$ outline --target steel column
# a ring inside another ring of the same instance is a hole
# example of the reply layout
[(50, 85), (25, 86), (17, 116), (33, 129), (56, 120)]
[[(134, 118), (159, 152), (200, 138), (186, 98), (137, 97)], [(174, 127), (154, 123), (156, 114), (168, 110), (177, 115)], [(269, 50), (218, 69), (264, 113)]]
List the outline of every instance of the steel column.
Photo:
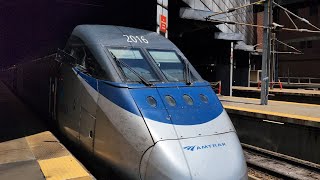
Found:
[(270, 56), (270, 29), (269, 29), (271, 22), (272, 6), (272, 0), (266, 0), (264, 4), (264, 26), (269, 28), (264, 28), (263, 35), (263, 47), (262, 66), (261, 86), (261, 105), (267, 105), (268, 103), (268, 88), (269, 82), (268, 71)]
[(233, 60), (234, 62), (233, 56), (234, 58), (234, 42), (231, 42), (231, 46), (230, 57), (230, 91), (229, 95), (232, 96), (232, 92), (233, 78), (233, 66), (234, 68), (233, 62), (234, 64)]

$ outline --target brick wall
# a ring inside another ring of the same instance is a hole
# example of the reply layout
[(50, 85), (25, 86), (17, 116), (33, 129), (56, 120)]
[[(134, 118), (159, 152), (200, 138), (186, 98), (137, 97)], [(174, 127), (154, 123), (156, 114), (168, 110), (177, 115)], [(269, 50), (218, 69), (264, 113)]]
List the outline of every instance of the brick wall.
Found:
[[(258, 46), (257, 45), (257, 49), (262, 49), (263, 47), (262, 42), (263, 44), (263, 28), (258, 28), (256, 29), (257, 33), (257, 44), (262, 44)], [(263, 25), (264, 16), (263, 15), (264, 12), (261, 12), (257, 13), (257, 24), (259, 25)]]
[[(320, 34), (314, 33), (307, 33), (293, 32), (281, 31), (277, 38), (282, 41), (283, 41), (300, 50), (305, 54), (301, 55), (279, 55), (279, 76), (287, 76), (289, 71), (289, 75), (293, 77), (313, 77), (320, 78)], [(301, 17), (305, 18), (315, 25), (320, 27), (320, 3), (318, 3), (318, 14), (313, 13), (311, 16), (310, 9), (310, 4), (306, 2), (298, 5), (292, 5), (288, 8), (296, 13)], [(289, 28), (295, 28), (294, 26), (284, 12), (281, 10), (279, 13), (279, 19), (274, 22), (284, 25)], [(263, 42), (263, 28), (257, 28), (256, 33), (256, 39), (258, 45)], [(294, 21), (299, 28), (316, 30), (295, 18), (293, 18)], [(256, 22), (259, 25), (263, 25), (263, 12), (259, 12), (255, 14)], [(295, 51), (281, 45), (280, 44), (278, 51)], [(256, 48), (258, 49), (262, 49), (262, 44)]]

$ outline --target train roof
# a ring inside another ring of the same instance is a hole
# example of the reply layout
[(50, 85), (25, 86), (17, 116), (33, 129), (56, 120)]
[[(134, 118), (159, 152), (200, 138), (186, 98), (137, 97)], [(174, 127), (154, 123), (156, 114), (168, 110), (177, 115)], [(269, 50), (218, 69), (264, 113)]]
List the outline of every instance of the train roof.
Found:
[[(139, 48), (152, 49), (171, 50), (175, 50), (182, 57), (187, 61), (183, 54), (171, 41), (155, 32), (139, 29), (128, 27), (109, 25), (79, 25), (75, 27), (68, 42), (67, 47), (71, 44), (84, 43), (91, 51), (94, 56), (106, 73), (107, 80), (115, 82), (122, 82), (123, 80), (120, 76), (121, 73), (117, 71), (116, 67), (113, 63), (112, 57), (108, 55), (105, 50), (105, 46), (116, 47), (126, 47)], [(203, 79), (200, 76), (192, 66), (189, 67), (193, 74), (193, 75), (199, 79)], [(83, 42), (78, 41), (79, 39)]]
[(83, 40), (87, 45), (100, 44), (107, 46), (113, 46), (134, 47), (157, 48), (174, 49), (179, 51), (177, 47), (174, 44), (164, 37), (154, 32), (149, 31), (145, 30), (128, 27), (109, 25), (79, 25), (73, 30), (72, 35), (76, 36)]

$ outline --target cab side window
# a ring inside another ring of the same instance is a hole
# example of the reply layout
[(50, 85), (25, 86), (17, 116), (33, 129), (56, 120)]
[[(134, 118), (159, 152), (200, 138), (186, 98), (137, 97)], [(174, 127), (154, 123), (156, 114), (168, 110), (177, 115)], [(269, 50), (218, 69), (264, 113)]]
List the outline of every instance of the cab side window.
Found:
[(85, 46), (84, 42), (79, 38), (75, 36), (72, 36), (69, 40), (69, 41), (64, 51), (74, 58), (76, 59), (78, 68), (84, 73), (98, 79), (105, 79), (106, 74), (104, 70), (102, 68), (87, 46)]
[(77, 60), (77, 64), (82, 66), (84, 65), (84, 61), (86, 57), (86, 53), (83, 47), (75, 47), (71, 49), (70, 55), (76, 59)]
[(68, 41), (67, 45), (64, 50), (67, 53), (75, 59), (76, 59), (78, 65), (82, 65), (84, 61), (85, 56), (86, 56), (84, 48), (84, 44), (82, 40), (79, 38), (75, 36), (71, 36), (69, 40)]
[(105, 71), (103, 70), (101, 66), (97, 61), (93, 55), (89, 50), (88, 48), (85, 48), (85, 53), (86, 55), (84, 59), (84, 65), (87, 72), (87, 74), (88, 74), (96, 78), (101, 79), (105, 79), (105, 75), (106, 75)]

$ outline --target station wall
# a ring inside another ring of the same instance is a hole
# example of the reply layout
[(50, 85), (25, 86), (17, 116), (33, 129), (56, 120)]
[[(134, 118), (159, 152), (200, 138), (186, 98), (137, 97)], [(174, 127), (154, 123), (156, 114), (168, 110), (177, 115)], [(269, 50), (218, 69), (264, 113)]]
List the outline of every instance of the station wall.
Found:
[[(50, 77), (57, 77), (56, 73), (59, 67), (59, 63), (55, 59), (56, 55), (54, 54), (38, 59), (24, 63), (19, 64), (12, 67), (4, 71), (0, 71), (0, 80), (4, 82), (8, 87), (26, 103), (31, 106), (33, 110), (37, 111), (42, 117), (48, 117), (49, 107)], [(52, 79), (53, 84), (55, 79)]]
[(136, 1), (126, 0), (111, 1), (95, 0), (90, 1), (86, 0), (75, 0), (71, 1), (57, 0), (54, 1), (50, 0), (16, 0), (14, 1), (5, 1), (1, 2), (0, 10), (1, 14), (0, 19), (0, 67), (9, 66), (21, 62), (25, 62), (51, 54), (56, 52), (57, 48), (63, 48), (74, 27), (80, 24), (106, 24), (128, 26), (156, 31), (157, 24), (156, 20), (157, 8), (157, 1), (143, 0)]

